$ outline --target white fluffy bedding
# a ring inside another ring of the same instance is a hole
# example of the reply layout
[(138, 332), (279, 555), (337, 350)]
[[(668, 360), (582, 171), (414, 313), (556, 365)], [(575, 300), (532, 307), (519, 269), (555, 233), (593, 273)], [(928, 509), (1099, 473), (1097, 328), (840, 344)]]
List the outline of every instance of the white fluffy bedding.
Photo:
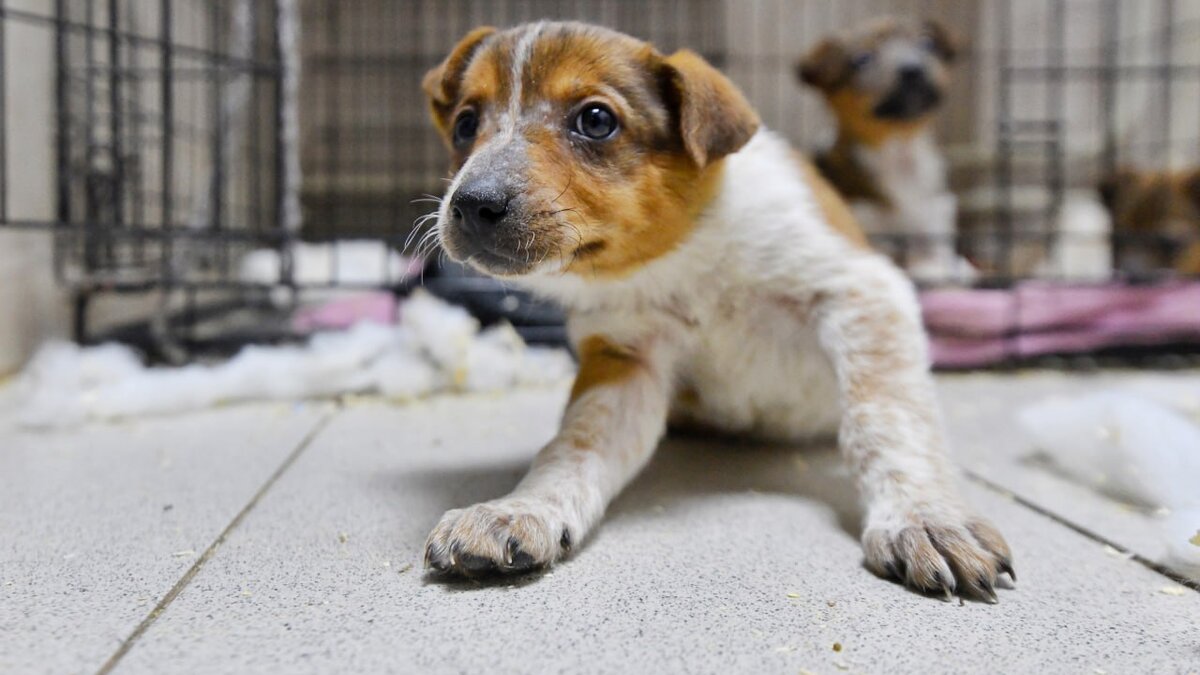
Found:
[(1056, 467), (1078, 481), (1119, 500), (1164, 514), (1160, 530), (1167, 552), (1162, 562), (1183, 574), (1200, 581), (1200, 386), (1199, 382), (1173, 384), (1157, 382), (1152, 386), (1133, 385), (1074, 398), (1052, 398), (1031, 404), (1018, 413), (1018, 422), (1026, 434)]
[(85, 348), (64, 341), (44, 344), (19, 377), (7, 398), (22, 426), (42, 428), (72, 426), (92, 420), (109, 420), (184, 412), (236, 401), (263, 400), (290, 400), (358, 393), (374, 393), (397, 399), (412, 399), (439, 392), (494, 391), (562, 381), (574, 372), (574, 364), (566, 351), (526, 346), (510, 325), (497, 325), (481, 331), (479, 323), (464, 310), (419, 291), (401, 305), (399, 325), (360, 322), (347, 331), (317, 334), (302, 346), (248, 346), (228, 361), (213, 365), (200, 364), (169, 368), (147, 368), (132, 349), (115, 343)]

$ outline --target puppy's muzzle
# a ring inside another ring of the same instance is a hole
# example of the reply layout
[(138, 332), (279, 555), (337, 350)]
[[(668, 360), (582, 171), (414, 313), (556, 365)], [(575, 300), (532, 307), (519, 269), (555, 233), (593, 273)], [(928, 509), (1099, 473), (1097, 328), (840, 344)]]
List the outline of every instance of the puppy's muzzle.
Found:
[(493, 174), (479, 177), (462, 183), (450, 198), (447, 210), (447, 230), (444, 241), (451, 256), (461, 262), (468, 262), (492, 273), (515, 273), (527, 268), (531, 262), (532, 251), (527, 248), (533, 241), (521, 235), (525, 228), (520, 199), (516, 198), (517, 191), (509, 187), (503, 179)]
[(482, 247), (489, 248), (494, 244), (497, 230), (502, 224), (508, 212), (511, 198), (498, 181), (486, 178), (459, 186), (452, 198), (450, 206), (451, 223), (454, 227), (459, 228), (468, 240)]
[(940, 89), (930, 78), (924, 67), (917, 65), (905, 65), (897, 71), (895, 88), (875, 107), (874, 114), (878, 118), (902, 121), (917, 118), (935, 109), (940, 103), (942, 96)]

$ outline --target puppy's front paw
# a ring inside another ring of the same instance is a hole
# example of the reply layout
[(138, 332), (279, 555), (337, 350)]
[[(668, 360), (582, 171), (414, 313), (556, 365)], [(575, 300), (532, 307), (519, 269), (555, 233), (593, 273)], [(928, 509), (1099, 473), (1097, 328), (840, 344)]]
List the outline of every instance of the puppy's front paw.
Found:
[(557, 508), (538, 499), (508, 498), (447, 512), (428, 537), (425, 552), (426, 567), (443, 573), (474, 577), (502, 574), (518, 574), (548, 566), (568, 553), (576, 533), (559, 517)]
[(898, 514), (890, 514), (880, 517), (873, 516), (862, 537), (867, 567), (881, 577), (897, 579), (918, 590), (949, 597), (955, 592), (993, 603), (997, 602), (994, 586), (998, 575), (1005, 572), (1015, 581), (1011, 552), (1002, 535), (988, 521), (975, 517), (939, 513), (933, 514), (915, 510)]

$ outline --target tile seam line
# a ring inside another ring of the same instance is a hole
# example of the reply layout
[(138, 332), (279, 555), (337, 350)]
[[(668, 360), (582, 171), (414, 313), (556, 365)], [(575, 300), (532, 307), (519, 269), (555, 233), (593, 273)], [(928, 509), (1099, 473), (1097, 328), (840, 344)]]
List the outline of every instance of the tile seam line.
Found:
[(198, 558), (168, 591), (125, 639), (97, 671), (97, 675), (106, 675), (112, 672), (122, 659), (179, 595), (186, 589), (208, 561), (212, 559), (226, 540), (277, 482), (295, 463), (336, 416), (341, 406), (335, 410), (325, 413), (252, 496)]
[(1092, 530), (1077, 524), (1030, 500), (970, 470), (963, 471), (968, 479), (1004, 497), (1008, 497), (1018, 504), (1083, 536), (1097, 543), (1110, 547), (1150, 570), (1182, 586), (1200, 593), (1200, 582), (1192, 580), (1174, 571), (1167, 566), (1144, 556)]

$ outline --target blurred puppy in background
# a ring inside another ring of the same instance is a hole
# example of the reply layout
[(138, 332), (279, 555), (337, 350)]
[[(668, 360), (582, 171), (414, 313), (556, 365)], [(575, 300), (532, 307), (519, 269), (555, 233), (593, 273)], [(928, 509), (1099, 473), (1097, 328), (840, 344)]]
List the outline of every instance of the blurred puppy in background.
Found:
[(969, 281), (976, 276), (971, 264), (955, 252), (957, 209), (955, 197), (947, 190), (944, 161), (934, 139), (931, 124), (943, 100), (960, 47), (959, 40), (935, 20), (917, 24), (886, 17), (821, 41), (797, 63), (797, 76), (824, 96), (838, 124), (836, 143), (815, 158), (818, 168), (849, 202), (859, 220), (878, 248), (890, 255), (915, 278), (922, 281)]
[[(435, 125), (451, 152), (454, 175), (438, 211), (436, 233), (450, 257), (559, 301), (568, 310), (568, 330), (581, 364), (558, 434), (535, 457), (531, 470), (509, 495), (446, 513), (427, 539), (426, 561), (436, 571), (469, 576), (518, 573), (552, 564), (575, 550), (599, 521), (609, 503), (649, 460), (669, 420), (777, 440), (837, 437), (865, 505), (863, 543), (866, 565), (876, 573), (937, 594), (962, 593), (995, 602), (994, 585), (1001, 572), (1012, 575), (1011, 554), (1001, 534), (962, 501), (948, 455), (913, 286), (891, 262), (868, 247), (847, 207), (813, 167), (782, 138), (762, 128), (758, 115), (734, 84), (692, 51), (661, 54), (649, 44), (609, 30), (577, 23), (535, 23), (503, 31), (483, 27), (470, 33), (424, 81)], [(900, 101), (884, 107), (898, 115), (914, 104)]]
[(1200, 168), (1184, 171), (1150, 171), (1122, 168), (1100, 182), (1099, 191), (1102, 200), (1112, 217), (1114, 265), (1118, 271), (1133, 275), (1173, 272), (1183, 275), (1200, 275)]

